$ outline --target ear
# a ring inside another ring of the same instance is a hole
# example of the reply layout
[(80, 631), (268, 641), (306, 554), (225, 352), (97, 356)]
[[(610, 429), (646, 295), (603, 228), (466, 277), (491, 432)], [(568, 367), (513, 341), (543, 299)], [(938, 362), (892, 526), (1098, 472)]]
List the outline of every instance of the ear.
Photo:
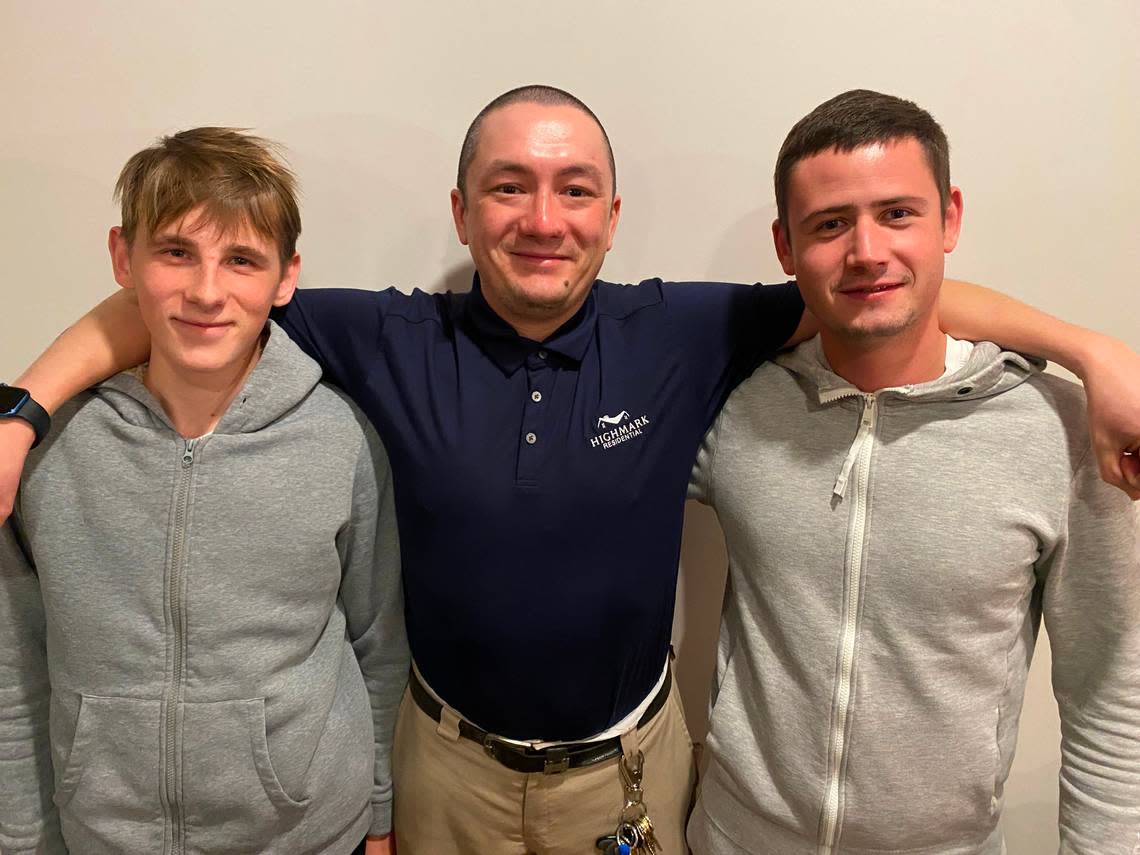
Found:
[(293, 298), (299, 275), (301, 261), (299, 253), (295, 253), (285, 266), (282, 278), (276, 289), (272, 305), (277, 307), (287, 304)]
[(795, 276), (795, 264), (789, 238), (778, 217), (772, 224), (772, 232), (777, 256), (785, 273), (789, 276)]
[(468, 245), (468, 240), (465, 219), (466, 213), (465, 204), (461, 192), (457, 189), (453, 189), (450, 194), (452, 214), (458, 238), (462, 245)]
[(123, 234), (120, 226), (115, 226), (110, 229), (108, 237), (108, 248), (112, 263), (115, 281), (122, 287), (128, 289), (133, 289), (134, 285), (131, 273), (130, 252), (130, 247)]
[(943, 221), (944, 243), (944, 252), (948, 253), (954, 250), (958, 240), (962, 223), (963, 210), (963, 198), (960, 188), (953, 185), (950, 189), (950, 197)]
[(621, 207), (621, 195), (615, 195), (611, 209), (606, 250), (609, 251), (612, 247), (613, 241), (620, 217)]

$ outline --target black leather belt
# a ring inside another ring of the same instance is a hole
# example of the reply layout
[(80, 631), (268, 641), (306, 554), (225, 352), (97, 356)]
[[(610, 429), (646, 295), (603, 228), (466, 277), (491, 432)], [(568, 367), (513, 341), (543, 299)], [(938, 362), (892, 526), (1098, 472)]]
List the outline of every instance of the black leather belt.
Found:
[[(503, 738), (487, 732), (461, 718), (458, 723), (460, 736), (482, 745), (488, 755), (506, 767), (516, 772), (553, 774), (602, 762), (620, 756), (622, 752), (620, 739), (616, 737), (592, 742), (570, 743), (544, 749), (537, 749), (505, 741)], [(413, 671), (409, 680), (409, 689), (416, 704), (427, 716), (439, 722), (443, 706), (431, 696)], [(644, 727), (663, 707), (671, 689), (671, 671), (666, 671), (664, 682), (637, 724), (638, 728)]]

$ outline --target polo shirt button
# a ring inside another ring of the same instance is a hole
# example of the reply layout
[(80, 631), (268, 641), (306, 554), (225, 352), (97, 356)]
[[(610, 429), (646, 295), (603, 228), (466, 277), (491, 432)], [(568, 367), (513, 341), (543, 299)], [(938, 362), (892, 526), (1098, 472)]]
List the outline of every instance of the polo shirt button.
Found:
[(536, 390), (531, 392), (531, 400), (537, 403), (542, 400), (542, 395), (540, 391)]
[(538, 359), (546, 360), (548, 355), (547, 351), (543, 350), (539, 350), (537, 353)]
[(536, 434), (532, 432), (528, 432), (525, 437), (526, 442), (532, 445), (536, 443), (537, 439)]

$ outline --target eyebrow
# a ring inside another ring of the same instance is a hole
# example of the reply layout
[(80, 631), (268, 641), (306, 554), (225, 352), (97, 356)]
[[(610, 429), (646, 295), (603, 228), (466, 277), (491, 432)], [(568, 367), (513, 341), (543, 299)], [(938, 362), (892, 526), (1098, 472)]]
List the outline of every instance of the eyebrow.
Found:
[[(919, 196), (897, 196), (874, 201), (870, 206), (874, 208), (887, 208), (902, 205), (913, 207), (922, 213), (926, 212), (928, 206), (926, 198)], [(846, 203), (812, 211), (803, 217), (800, 221), (801, 226), (805, 225), (810, 221), (821, 216), (846, 213), (856, 207), (853, 203)]]
[[(151, 239), (151, 243), (156, 245), (186, 249), (197, 249), (197, 244), (192, 240), (176, 233), (156, 234)], [(244, 244), (231, 244), (226, 247), (226, 255), (238, 255), (247, 257), (261, 265), (269, 264), (269, 257), (264, 252), (255, 247)]]
[[(603, 183), (603, 176), (599, 169), (590, 164), (570, 164), (558, 170), (557, 175), (563, 177), (585, 176), (599, 183)], [(497, 159), (490, 162), (488, 169), (489, 174), (504, 172), (519, 174), (530, 174), (533, 170), (519, 162), (502, 159)]]

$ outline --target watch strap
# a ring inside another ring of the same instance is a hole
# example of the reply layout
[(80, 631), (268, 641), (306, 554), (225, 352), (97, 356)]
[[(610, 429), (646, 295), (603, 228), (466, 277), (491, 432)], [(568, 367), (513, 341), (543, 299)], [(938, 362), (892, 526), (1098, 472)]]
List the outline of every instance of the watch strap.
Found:
[[(31, 397), (27, 390), (19, 389), (25, 393), (25, 397), (21, 404), (14, 410), (7, 414), (7, 417), (14, 417), (23, 419), (31, 425), (35, 434), (35, 438), (31, 447), (35, 448), (46, 436), (50, 430), (51, 424), (51, 417), (43, 407)], [(20, 387), (8, 387), (16, 390)], [(9, 385), (0, 383), (0, 385), (8, 386)]]

